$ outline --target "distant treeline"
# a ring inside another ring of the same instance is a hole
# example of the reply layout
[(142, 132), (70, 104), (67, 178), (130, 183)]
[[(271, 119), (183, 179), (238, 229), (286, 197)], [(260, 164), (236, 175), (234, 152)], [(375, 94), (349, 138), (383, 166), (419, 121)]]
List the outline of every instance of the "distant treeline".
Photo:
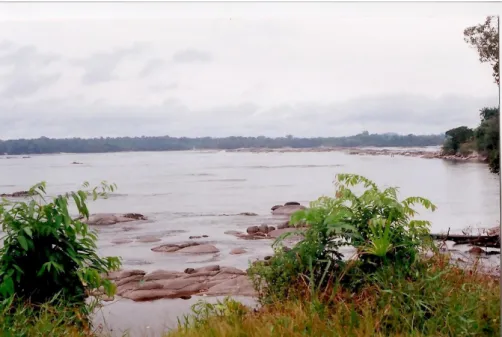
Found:
[(129, 137), (84, 139), (80, 138), (54, 139), (43, 137), (36, 139), (23, 139), (0, 141), (0, 153), (12, 155), (23, 154), (76, 153), (96, 153), (134, 151), (174, 151), (198, 149), (223, 149), (227, 150), (241, 148), (275, 148), (290, 147), (294, 148), (329, 147), (362, 147), (366, 146), (385, 147), (403, 147), (434, 146), (441, 145), (444, 141), (444, 135), (419, 135), (371, 134), (364, 132), (354, 136), (344, 137), (314, 138), (300, 138), (289, 136), (277, 138), (259, 137), (232, 137), (220, 138), (204, 137), (200, 138), (174, 137), (165, 136), (161, 137)]

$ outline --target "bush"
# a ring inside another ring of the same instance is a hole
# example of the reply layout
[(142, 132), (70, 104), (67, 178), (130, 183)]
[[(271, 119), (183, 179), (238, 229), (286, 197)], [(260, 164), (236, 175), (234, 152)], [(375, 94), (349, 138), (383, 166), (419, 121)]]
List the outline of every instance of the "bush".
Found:
[[(265, 265), (259, 264), (251, 267), (250, 272), (259, 291), (263, 293), (263, 300), (270, 300), (286, 297), (296, 290), (295, 285), (308, 284), (311, 292), (331, 284), (339, 283), (355, 288), (370, 280), (372, 274), (384, 265), (392, 265), (396, 273), (400, 273), (405, 277), (416, 271), (413, 267), (421, 250), (433, 247), (428, 237), (429, 221), (411, 220), (418, 213), (412, 208), (415, 203), (433, 211), (436, 207), (428, 200), (418, 197), (410, 197), (400, 201), (397, 196), (397, 188), (391, 187), (381, 190), (370, 180), (358, 175), (338, 174), (336, 198), (322, 197), (311, 203), (310, 208), (294, 213), (291, 218), (291, 224), (307, 223), (309, 228), (304, 232), (289, 233), (279, 238), (274, 244), (276, 255)], [(281, 242), (290, 235), (303, 235), (303, 239), (289, 251), (282, 251)], [(348, 262), (340, 252), (340, 247), (350, 245), (356, 248), (356, 255)], [(349, 188), (363, 187), (362, 193), (357, 194)]]
[[(98, 188), (88, 191), (81, 190), (52, 198), (51, 202), (46, 202), (45, 183), (41, 183), (30, 189), (30, 201), (12, 202), (5, 199), (0, 203), (0, 223), (5, 234), (4, 245), (0, 250), (0, 299), (7, 300), (15, 295), (17, 301), (39, 305), (58, 297), (70, 306), (85, 308), (86, 290), (103, 287), (108, 295), (113, 294), (114, 288), (111, 282), (102, 278), (101, 274), (118, 269), (121, 263), (117, 257), (98, 257), (96, 244), (97, 234), (80, 220), (90, 215), (85, 202), (90, 195), (94, 200), (99, 197), (106, 197), (106, 193), (113, 190), (115, 186), (104, 183)], [(72, 218), (68, 210), (70, 198), (74, 201), (79, 214), (79, 218)]]

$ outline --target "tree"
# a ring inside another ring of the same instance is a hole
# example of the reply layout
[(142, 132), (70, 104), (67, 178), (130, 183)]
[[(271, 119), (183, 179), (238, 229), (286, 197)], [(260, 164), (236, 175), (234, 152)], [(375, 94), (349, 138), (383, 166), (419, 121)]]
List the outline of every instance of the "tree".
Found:
[(474, 131), (466, 126), (462, 126), (455, 128), (451, 129), (446, 132), (447, 139), (443, 147), (443, 151), (449, 153), (456, 154), (460, 148), (460, 145), (471, 139), (474, 135)]
[(498, 24), (499, 20), (498, 17), (492, 16), (488, 16), (483, 24), (469, 27), (464, 30), (464, 40), (469, 44), (477, 49), (479, 56), (479, 60), (483, 63), (488, 62), (492, 66), (495, 83), (499, 84), (499, 37)]

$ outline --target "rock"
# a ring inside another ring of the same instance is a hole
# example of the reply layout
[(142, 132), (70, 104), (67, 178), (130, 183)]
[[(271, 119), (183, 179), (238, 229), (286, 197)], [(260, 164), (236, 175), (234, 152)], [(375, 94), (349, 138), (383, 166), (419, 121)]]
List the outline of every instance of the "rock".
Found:
[(176, 252), (180, 250), (188, 247), (200, 245), (200, 243), (194, 242), (186, 242), (188, 243), (174, 244), (166, 244), (152, 248), (151, 250), (155, 252)]
[(162, 289), (140, 290), (134, 290), (127, 293), (122, 296), (137, 302), (141, 301), (150, 301), (165, 298), (177, 298), (176, 292), (171, 290), (167, 289), (160, 288)]
[(297, 202), (287, 202), (283, 205), (286, 206), (298, 206), (301, 204)]
[(244, 216), (258, 216), (258, 214), (250, 212), (242, 212), (244, 213), (239, 213), (239, 215)]
[(229, 274), (242, 275), (246, 275), (246, 272), (234, 267), (221, 267), (220, 272), (222, 274)]
[(137, 220), (147, 220), (147, 219), (144, 215), (136, 213), (126, 213), (128, 214), (124, 214), (123, 217), (132, 219)]
[(92, 226), (101, 226), (112, 225), (118, 223), (129, 222), (137, 220), (146, 220), (145, 216), (138, 214), (128, 214), (120, 215), (122, 214), (104, 213), (96, 214), (91, 215), (88, 219), (82, 219), (82, 222)]
[(272, 260), (272, 256), (265, 256), (264, 259), (266, 261), (270, 260), (271, 258)]
[(245, 235), (245, 234), (239, 231), (229, 230), (231, 231), (225, 231), (224, 234), (228, 235), (232, 235), (236, 236), (241, 235)]
[(178, 298), (180, 298), (186, 300), (192, 299), (190, 298), (193, 296), (187, 295), (183, 295)]
[(108, 280), (112, 280), (123, 279), (132, 276), (137, 275), (141, 275), (141, 276), (145, 275), (145, 271), (141, 270), (127, 270), (125, 271), (115, 271), (110, 273), (106, 275), (106, 277)]
[(120, 279), (115, 282), (117, 286), (118, 287), (125, 284), (130, 283), (138, 283), (143, 279), (143, 275), (133, 275), (128, 277)]
[(156, 282), (150, 281), (152, 282), (148, 282), (140, 283), (140, 284), (137, 289), (140, 290), (148, 290), (161, 289), (163, 288), (162, 284)]
[(285, 233), (292, 232), (299, 230), (301, 230), (298, 228), (286, 228), (282, 229), (278, 229), (273, 231), (268, 234), (271, 238), (277, 238), (283, 234)]
[(273, 226), (268, 226), (268, 232), (270, 232), (274, 230), (275, 230), (277, 229)]
[(203, 235), (201, 236), (190, 236), (189, 239), (197, 239), (210, 237), (207, 235)]
[(192, 274), (195, 273), (195, 269), (193, 268), (186, 268), (184, 271), (184, 273), (188, 274)]
[(132, 239), (122, 238), (123, 239), (118, 238), (120, 239), (115, 239), (111, 241), (111, 243), (116, 244), (125, 244), (133, 242), (133, 240)]
[(285, 215), (290, 216), (297, 211), (306, 209), (306, 207), (299, 205), (289, 205), (287, 206), (283, 206), (272, 211), (272, 214), (275, 215)]
[(482, 249), (482, 248), (475, 246), (468, 250), (468, 253), (475, 254), (475, 255), (486, 254), (485, 250)]
[(289, 221), (287, 221), (283, 223), (278, 225), (277, 228), (278, 229), (290, 228), (289, 227)]
[(236, 296), (236, 295), (247, 296), (255, 296), (256, 292), (251, 281), (246, 275), (242, 275), (232, 279), (224, 281), (210, 288), (206, 293), (206, 295), (211, 296), (227, 296), (231, 295)]
[(259, 226), (259, 232), (267, 234), (269, 231), (269, 229), (267, 225), (263, 224)]
[(200, 244), (202, 245), (191, 246), (178, 250), (177, 252), (181, 253), (196, 254), (205, 254), (218, 253), (219, 249), (212, 245), (206, 244)]
[(195, 273), (207, 272), (216, 271), (220, 271), (221, 267), (218, 265), (210, 265), (208, 266), (202, 267), (195, 269)]
[(79, 162), (73, 161), (75, 162), (73, 162), (70, 164), (76, 165), (80, 165), (83, 163)]
[(18, 192), (14, 192), (11, 194), (0, 194), (0, 197), (27, 197), (31, 195), (29, 191), (16, 191)]
[(137, 238), (137, 242), (144, 243), (148, 243), (161, 241), (162, 240), (158, 237), (154, 236), (150, 236), (146, 235), (148, 236), (142, 236)]
[(246, 253), (246, 250), (241, 248), (235, 248), (230, 251), (231, 256), (232, 255), (237, 255)]
[(247, 231), (248, 234), (254, 234), (260, 231), (260, 228), (257, 226), (250, 226), (252, 227), (248, 227), (246, 231)]
[(179, 277), (183, 275), (183, 273), (173, 271), (163, 270), (157, 270), (145, 275), (143, 279), (145, 281), (166, 280), (173, 279)]
[(272, 207), (271, 210), (272, 211), (273, 211), (281, 207), (283, 207), (283, 205), (276, 205)]

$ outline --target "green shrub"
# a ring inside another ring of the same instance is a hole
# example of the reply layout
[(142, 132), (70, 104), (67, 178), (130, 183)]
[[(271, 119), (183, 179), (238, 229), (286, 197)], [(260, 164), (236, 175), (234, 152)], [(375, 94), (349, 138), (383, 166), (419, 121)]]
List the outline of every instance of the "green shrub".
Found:
[[(108, 295), (113, 294), (114, 288), (111, 282), (101, 277), (102, 273), (118, 269), (121, 263), (117, 257), (98, 257), (96, 244), (97, 234), (80, 220), (90, 215), (85, 201), (91, 195), (95, 201), (98, 197), (106, 197), (106, 193), (113, 190), (115, 186), (104, 183), (98, 188), (88, 191), (81, 190), (52, 198), (51, 202), (46, 202), (45, 183), (41, 183), (30, 189), (30, 197), (28, 201), (9, 201), (5, 199), (0, 203), (0, 222), (5, 235), (3, 245), (0, 251), (0, 299), (7, 299), (15, 295), (17, 300), (37, 304), (45, 303), (58, 296), (71, 306), (75, 305), (85, 307), (86, 290), (103, 287)], [(80, 216), (73, 219), (68, 210), (70, 197), (74, 202)]]
[[(430, 222), (412, 219), (417, 213), (412, 207), (417, 204), (434, 211), (436, 207), (428, 200), (420, 197), (410, 197), (400, 201), (397, 196), (397, 188), (391, 187), (382, 190), (373, 182), (361, 176), (340, 173), (337, 177), (336, 198), (322, 197), (310, 204), (310, 208), (296, 212), (291, 218), (291, 224), (308, 224), (308, 230), (284, 234), (274, 244), (277, 254), (266, 264), (257, 264), (251, 267), (250, 271), (256, 286), (266, 300), (289, 296), (298, 284), (307, 284), (312, 293), (331, 284), (341, 283), (354, 288), (370, 280), (372, 274), (385, 265), (391, 265), (397, 273), (407, 276), (415, 272), (414, 266), (421, 250), (434, 247), (428, 237)], [(281, 243), (287, 237), (294, 234), (304, 236), (290, 251), (282, 251)], [(340, 252), (340, 247), (348, 245), (355, 246), (357, 253), (349, 263)], [(362, 193), (355, 193), (351, 188), (362, 188)]]

